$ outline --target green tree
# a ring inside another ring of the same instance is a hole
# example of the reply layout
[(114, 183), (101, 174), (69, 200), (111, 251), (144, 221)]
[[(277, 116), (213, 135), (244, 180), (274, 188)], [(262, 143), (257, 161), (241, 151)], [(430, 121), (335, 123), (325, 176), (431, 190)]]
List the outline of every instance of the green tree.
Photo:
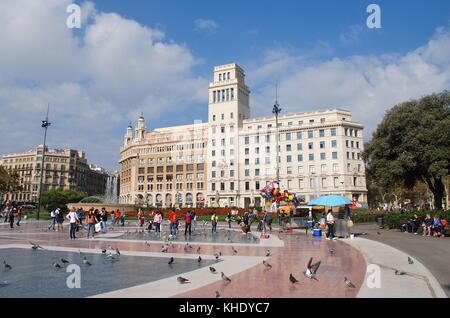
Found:
[(41, 202), (48, 210), (52, 210), (59, 207), (63, 211), (67, 211), (67, 203), (74, 203), (78, 202), (85, 197), (85, 193), (79, 192), (72, 190), (64, 190), (59, 189), (55, 190), (47, 191), (42, 193), (42, 198)]
[(433, 194), (436, 208), (441, 209), (444, 192), (444, 178), (450, 174), (450, 91), (445, 91), (441, 93), (423, 97), (419, 100), (414, 100), (398, 104), (388, 111), (383, 120), (378, 126), (366, 148), (364, 155), (368, 170), (369, 183), (374, 183), (380, 188), (390, 193), (402, 186), (412, 190), (418, 181), (424, 181)]
[(20, 191), (22, 188), (20, 185), (20, 177), (18, 173), (14, 170), (10, 170), (12, 171), (6, 169), (2, 166), (0, 166), (0, 193), (5, 194), (3, 193), (8, 193), (16, 191)]

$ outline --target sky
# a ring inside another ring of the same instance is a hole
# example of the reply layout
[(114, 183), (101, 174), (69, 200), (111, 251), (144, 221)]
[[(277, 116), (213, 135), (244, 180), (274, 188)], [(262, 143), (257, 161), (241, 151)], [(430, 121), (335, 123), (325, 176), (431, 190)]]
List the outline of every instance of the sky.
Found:
[[(112, 170), (118, 170), (119, 152), (126, 126), (144, 112), (148, 129), (185, 124), (207, 119), (207, 91), (214, 65), (237, 63), (246, 70), (246, 83), (250, 87), (252, 117), (270, 115), (277, 84), (279, 101), (284, 113), (340, 107), (352, 111), (353, 119), (364, 124), (364, 139), (368, 140), (388, 109), (400, 102), (450, 88), (450, 0), (418, 1), (407, 0), (369, 1), (228, 0), (224, 2), (200, 0), (109, 0), (87, 1), (57, 0), (1, 0), (0, 5), (0, 154), (26, 151), (43, 142), (43, 132), (40, 124), (50, 103), (50, 122), (47, 143), (51, 148), (72, 148), (84, 150), (89, 161)], [(68, 28), (66, 23), (70, 14), (66, 9), (72, 2), (81, 6), (81, 28)], [(367, 8), (372, 2), (380, 6), (381, 28), (369, 29), (366, 22), (369, 15)]]

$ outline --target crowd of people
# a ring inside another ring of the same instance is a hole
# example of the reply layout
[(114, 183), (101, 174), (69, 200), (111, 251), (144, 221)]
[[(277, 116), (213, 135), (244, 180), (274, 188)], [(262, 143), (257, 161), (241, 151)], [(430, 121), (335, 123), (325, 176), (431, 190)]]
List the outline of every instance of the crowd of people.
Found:
[(22, 219), (23, 214), (23, 210), (21, 206), (13, 205), (12, 203), (8, 202), (0, 209), (2, 219), (3, 217), (4, 219), (4, 223), (9, 222), (11, 230), (13, 227), (14, 229), (14, 224), (19, 227)]

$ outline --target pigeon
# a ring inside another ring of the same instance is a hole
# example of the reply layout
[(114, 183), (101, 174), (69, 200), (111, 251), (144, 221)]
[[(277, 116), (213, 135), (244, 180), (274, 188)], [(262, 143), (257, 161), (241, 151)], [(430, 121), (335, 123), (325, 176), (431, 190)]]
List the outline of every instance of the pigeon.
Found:
[(272, 265), (267, 262), (264, 260), (263, 259), (263, 264), (267, 269), (271, 269), (272, 267)]
[(12, 268), (12, 266), (6, 263), (6, 261), (3, 262), (4, 270), (11, 270)]
[(217, 273), (216, 269), (214, 267), (210, 266), (209, 268), (210, 272), (214, 274)]
[(86, 257), (83, 258), (83, 263), (86, 265), (91, 266), (92, 264), (88, 261)]
[(200, 246), (199, 246), (196, 251), (198, 254), (200, 252), (201, 248)]
[(315, 276), (319, 267), (321, 263), (321, 261), (319, 261), (313, 264), (312, 263), (313, 258), (311, 257), (309, 261), (307, 266), (307, 270), (304, 272), (304, 276), (308, 278), (317, 280), (317, 278), (315, 278)]
[(183, 277), (179, 276), (178, 278), (177, 276), (177, 280), (180, 284), (184, 284), (189, 282), (189, 280)]
[(405, 275), (406, 273), (402, 271), (395, 270), (395, 275)]
[(221, 273), (221, 277), (224, 281), (231, 282), (231, 279), (228, 277), (222, 272)]
[(120, 252), (118, 248), (115, 249), (116, 253), (116, 254), (120, 256)]
[(145, 243), (149, 248), (151, 246), (150, 243), (149, 244), (146, 240)]
[(106, 256), (106, 259), (113, 260), (117, 259), (110, 253)]
[(56, 262), (53, 262), (52, 265), (54, 268), (59, 269), (61, 268), (61, 265)]
[(300, 282), (292, 275), (292, 272), (289, 277), (290, 282), (293, 284)]
[(106, 254), (107, 250), (105, 249), (103, 249), (101, 250), (102, 254)]
[(202, 260), (201, 256), (200, 255), (197, 260), (199, 264)]
[(216, 260), (220, 259), (219, 258), (219, 254), (215, 253), (214, 255)]
[(66, 264), (71, 263), (69, 261), (64, 258), (61, 258), (61, 262), (64, 264)]
[(355, 285), (346, 277), (344, 277), (344, 281), (348, 287), (353, 288), (355, 288)]
[(168, 251), (168, 246), (166, 245), (165, 247), (163, 244), (161, 251), (162, 252), (164, 253)]
[(382, 235), (381, 234), (378, 230), (377, 233), (378, 235)]
[(40, 248), (43, 249), (39, 244), (34, 243), (30, 241), (29, 242), (32, 246), (30, 247), (34, 250), (36, 250)]
[(272, 252), (268, 249), (266, 253), (266, 257), (270, 257), (271, 253)]
[(216, 293), (216, 298), (221, 298), (221, 295), (218, 290), (217, 292), (216, 290), (215, 295)]
[(222, 254), (220, 250), (219, 252), (219, 256), (222, 256)]
[(170, 265), (174, 262), (174, 258), (172, 257), (171, 257), (168, 263)]
[(408, 262), (409, 264), (413, 264), (414, 262), (411, 257), (408, 256)]
[(187, 241), (186, 246), (191, 249), (193, 248), (192, 245), (190, 245)]
[(4, 282), (0, 282), (0, 287), (5, 287), (9, 285), (10, 283), (6, 281), (2, 281)]
[(239, 252), (233, 247), (232, 246), (232, 250), (234, 254), (237, 254)]

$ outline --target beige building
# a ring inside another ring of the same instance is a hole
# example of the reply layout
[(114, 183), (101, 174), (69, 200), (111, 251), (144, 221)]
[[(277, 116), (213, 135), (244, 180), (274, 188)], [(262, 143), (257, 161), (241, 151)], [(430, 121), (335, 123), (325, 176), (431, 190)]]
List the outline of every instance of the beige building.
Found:
[[(105, 172), (91, 168), (87, 161), (84, 152), (72, 149), (56, 150), (46, 148), (44, 166), (44, 174), (42, 180), (44, 192), (49, 190), (60, 189), (70, 189), (87, 193), (87, 195), (104, 194), (106, 183), (108, 176)], [(7, 154), (0, 160), (0, 164), (7, 169), (16, 171), (19, 175), (20, 184), (23, 190), (12, 193), (7, 193), (2, 200), (9, 200), (23, 202), (38, 202), (39, 187), (42, 158), (43, 146), (39, 145), (36, 149), (27, 152), (14, 154)]]
[[(246, 85), (244, 72), (236, 63), (214, 67), (213, 80), (209, 86), (208, 122), (153, 130), (146, 129), (143, 115), (139, 118), (137, 128), (128, 127), (120, 154), (121, 180), (119, 203), (167, 206), (177, 205), (188, 206), (236, 206), (245, 207), (265, 204), (258, 192), (268, 183), (276, 179), (276, 131), (275, 116), (250, 119), (250, 91)], [(363, 149), (362, 125), (353, 121), (350, 112), (342, 109), (332, 109), (319, 111), (279, 115), (279, 166), (281, 190), (287, 189), (308, 200), (326, 194), (342, 194), (365, 205), (367, 200), (364, 163), (361, 157)]]

